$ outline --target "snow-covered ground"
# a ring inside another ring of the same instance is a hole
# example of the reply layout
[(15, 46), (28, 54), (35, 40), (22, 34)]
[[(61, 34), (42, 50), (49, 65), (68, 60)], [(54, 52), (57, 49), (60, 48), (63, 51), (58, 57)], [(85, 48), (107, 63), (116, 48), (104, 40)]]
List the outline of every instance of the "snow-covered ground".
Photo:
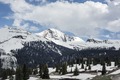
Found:
[[(98, 65), (91, 65), (91, 70), (89, 71), (101, 71), (102, 69), (102, 65), (100, 64), (96, 64)], [(79, 70), (80, 71), (84, 71), (85, 69), (81, 69), (81, 65), (83, 64), (78, 65), (79, 64), (73, 64), (75, 65), (72, 67), (70, 67), (68, 65), (67, 70), (69, 72), (71, 72), (71, 68), (72, 68), (72, 70), (73, 72), (76, 66), (77, 65), (77, 67)], [(106, 66), (106, 70), (109, 71), (113, 71), (111, 70), (115, 69), (117, 68), (113, 65), (115, 65), (114, 62), (111, 62), (111, 66)], [(84, 68), (86, 67), (85, 63), (84, 65)]]
[(39, 79), (35, 77), (31, 77), (27, 80), (37, 80)]
[[(79, 73), (79, 75), (77, 76), (73, 76), (73, 73), (71, 73), (64, 75), (56, 75), (58, 74), (54, 75), (56, 74), (51, 74), (50, 77), (51, 78), (55, 79), (53, 78), (57, 79), (55, 78), (59, 79), (68, 78), (76, 79), (85, 80), (90, 79), (98, 75), (101, 75), (101, 73), (96, 71), (101, 71), (102, 69), (102, 65), (98, 64), (97, 65), (93, 65), (95, 66), (91, 65), (91, 70), (87, 70), (90, 71), (95, 71), (97, 72), (89, 73), (90, 72), (86, 73)], [(67, 70), (69, 72), (71, 72), (71, 68), (73, 72), (76, 66), (77, 65), (78, 70), (81, 71), (85, 71), (85, 69), (81, 69), (81, 65), (75, 64), (74, 65), (73, 67), (69, 67), (68, 65)], [(106, 70), (109, 71), (111, 71), (117, 68), (117, 67), (113, 65), (116, 63), (112, 62), (111, 61), (111, 66), (106, 66)], [(55, 72), (55, 69), (51, 68), (49, 68), (49, 73)], [(116, 71), (119, 73), (120, 73), (120, 70)], [(84, 67), (86, 66), (85, 64)], [(114, 73), (116, 73), (115, 71)]]
[[(75, 76), (74, 77), (73, 73), (68, 73), (69, 74), (64, 75), (54, 74), (54, 73), (56, 69), (54, 67), (54, 69), (50, 67), (47, 69), (49, 69), (50, 79), (51, 80), (66, 79), (64, 78), (73, 79), (87, 80), (89, 80), (96, 76), (101, 75), (101, 72), (97, 72), (97, 70), (102, 70), (102, 66), (99, 64), (95, 65), (93, 66), (92, 64), (91, 66), (91, 71), (90, 69), (91, 72), (89, 72), (79, 73), (79, 75)], [(71, 68), (73, 69), (72, 70), (73, 72), (76, 66), (77, 65), (78, 70), (81, 71), (86, 71), (83, 69), (81, 69), (81, 65), (75, 64), (73, 65), (75, 66), (71, 67), (69, 67), (68, 65), (67, 70), (69, 72), (71, 71)], [(107, 71), (110, 71), (117, 68), (117, 67), (114, 66), (114, 62), (111, 62), (111, 66), (106, 66)], [(32, 75), (34, 76), (32, 76), (27, 80), (39, 80), (39, 77)], [(117, 74), (119, 74), (120, 73), (120, 69), (115, 71), (111, 73), (110, 74), (110, 75)], [(92, 72), (93, 71), (95, 71), (96, 69), (96, 72)], [(84, 66), (86, 66), (85, 64)]]
[(54, 68), (55, 69), (51, 68), (47, 68), (49, 69), (49, 74), (53, 72), (55, 72), (56, 69)]
[(109, 74), (112, 75), (120, 74), (120, 69), (119, 69), (115, 71), (111, 73)]
[(73, 74), (60, 75), (51, 75), (50, 78), (56, 78), (54, 79), (58, 78), (56, 79), (62, 79), (67, 78), (76, 79), (85, 80), (90, 79), (96, 76), (97, 75), (94, 75), (86, 73), (81, 73), (77, 76), (73, 76)]
[[(73, 73), (69, 73), (70, 74), (62, 75), (55, 75), (51, 74), (50, 77), (50, 78), (55, 79), (59, 79), (68, 78), (75, 79), (79, 79), (83, 80), (90, 79), (96, 76), (97, 74), (83, 73), (81, 73), (77, 76), (73, 76)], [(49, 68), (49, 73), (55, 72), (55, 69), (51, 68)], [(84, 71), (84, 69), (80, 69), (81, 67), (82, 66), (77, 64), (77, 66), (79, 70), (80, 71)], [(68, 66), (67, 69), (68, 72), (72, 71), (71, 70), (71, 67)], [(74, 64), (74, 66), (72, 68), (73, 72), (76, 66), (76, 64)]]
[[(102, 69), (102, 65), (101, 64), (97, 64), (97, 65), (91, 67), (91, 71), (99, 70), (100, 72)], [(108, 71), (112, 71), (112, 70), (117, 68), (118, 67), (114, 66), (114, 62), (111, 62), (111, 66), (106, 66), (106, 70)]]

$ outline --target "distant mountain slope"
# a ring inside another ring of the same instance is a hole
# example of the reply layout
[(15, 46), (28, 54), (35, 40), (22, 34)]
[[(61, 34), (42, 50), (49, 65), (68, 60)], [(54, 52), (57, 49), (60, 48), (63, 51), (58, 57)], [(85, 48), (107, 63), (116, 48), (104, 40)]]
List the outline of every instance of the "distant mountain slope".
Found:
[(120, 40), (107, 40), (93, 39), (89, 39), (86, 41), (86, 45), (88, 45), (85, 47), (93, 48), (97, 48), (95, 47), (100, 48), (108, 48), (113, 47), (118, 50), (120, 47)]

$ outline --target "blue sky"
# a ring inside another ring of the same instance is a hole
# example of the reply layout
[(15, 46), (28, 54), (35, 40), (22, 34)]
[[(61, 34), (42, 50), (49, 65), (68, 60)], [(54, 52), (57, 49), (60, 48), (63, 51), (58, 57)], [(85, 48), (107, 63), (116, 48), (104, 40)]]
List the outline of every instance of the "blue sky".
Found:
[(1, 28), (5, 26), (5, 25), (13, 27), (12, 26), (20, 27), (32, 32), (39, 32), (48, 28), (56, 28), (61, 30), (69, 34), (74, 34), (80, 37), (86, 38), (93, 37), (103, 39), (120, 39), (120, 28), (119, 30), (120, 24), (119, 25), (120, 20), (119, 9), (120, 4), (119, 0), (115, 0), (111, 2), (110, 0), (64, 0), (67, 2), (65, 2), (62, 0), (57, 1), (57, 0), (14, 0), (8, 1), (10, 0), (0, 0), (0, 26)]
[(6, 4), (0, 3), (0, 27), (4, 26), (6, 23), (6, 25), (10, 25), (14, 22), (12, 20), (8, 20), (3, 17), (5, 17), (12, 14), (12, 12), (8, 4)]

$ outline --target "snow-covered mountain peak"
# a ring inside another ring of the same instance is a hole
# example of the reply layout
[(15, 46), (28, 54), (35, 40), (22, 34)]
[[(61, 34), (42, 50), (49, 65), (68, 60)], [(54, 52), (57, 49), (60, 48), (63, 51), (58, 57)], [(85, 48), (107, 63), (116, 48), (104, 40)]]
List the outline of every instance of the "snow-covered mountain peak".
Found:
[(68, 42), (72, 42), (76, 41), (80, 42), (84, 42), (81, 38), (67, 35), (68, 34), (63, 33), (63, 32), (53, 28), (50, 28), (50, 29), (43, 31), (39, 33), (36, 34), (42, 37), (46, 38), (53, 41), (55, 40), (56, 41)]

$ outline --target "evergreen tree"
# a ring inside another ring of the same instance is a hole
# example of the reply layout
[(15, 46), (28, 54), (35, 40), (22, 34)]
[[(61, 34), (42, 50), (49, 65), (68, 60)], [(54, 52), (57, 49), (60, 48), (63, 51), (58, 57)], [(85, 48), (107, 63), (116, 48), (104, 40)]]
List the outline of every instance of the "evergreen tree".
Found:
[(82, 61), (81, 69), (84, 69), (84, 65)]
[(108, 56), (105, 58), (105, 62), (107, 63), (107, 66), (111, 66), (111, 63), (109, 57)]
[(27, 66), (24, 64), (23, 67), (23, 71), (22, 69), (23, 73), (23, 80), (25, 80), (29, 79), (29, 75)]
[(42, 72), (43, 74), (42, 66), (43, 65), (39, 65), (39, 74), (42, 79), (42, 74), (43, 76)]
[(98, 63), (94, 58), (93, 61), (93, 65), (96, 65)]
[(76, 59), (76, 63), (80, 65), (80, 59)]
[(71, 74), (72, 72), (72, 66), (71, 68)]
[(15, 80), (23, 80), (23, 75), (21, 67), (19, 67), (16, 69)]
[(91, 70), (91, 65), (89, 63), (88, 70)]
[(118, 66), (120, 69), (120, 61), (118, 61)]
[(89, 60), (87, 60), (86, 63), (87, 66), (89, 66)]
[(72, 59), (71, 64), (71, 66), (72, 68), (74, 63)]
[(32, 68), (29, 68), (28, 71), (29, 75), (32, 75), (32, 71), (33, 72)]
[(106, 73), (106, 67), (104, 62), (103, 64), (102, 71), (102, 75), (105, 75)]
[(87, 65), (85, 68), (85, 71), (87, 71)]
[(45, 65), (44, 66), (42, 78), (43, 79), (50, 79), (49, 74), (48, 65), (47, 64)]
[(62, 68), (62, 75), (65, 75), (67, 72), (67, 63), (65, 63), (67, 62), (63, 63)]
[(2, 71), (2, 66), (1, 57), (0, 60), (0, 78), (2, 74), (1, 75)]
[(79, 71), (77, 67), (77, 64), (76, 67), (74, 71), (74, 76), (75, 76), (79, 75)]
[(13, 68), (10, 70), (9, 79), (9, 80), (13, 80), (14, 79), (13, 74), (14, 76), (15, 72)]
[(63, 73), (62, 72), (62, 67), (60, 67), (59, 74)]
[(14, 73), (15, 73), (13, 68), (11, 69), (6, 69), (7, 73), (8, 77), (9, 75), (10, 80), (14, 79), (13, 78)]
[(12, 76), (13, 78), (14, 70), (10, 69), (1, 69), (0, 72), (0, 76), (2, 79), (3, 80), (7, 79), (8, 75), (10, 79), (11, 80)]
[(14, 80), (14, 78), (15, 77), (11, 76), (10, 75), (9, 80)]
[(38, 74), (38, 70), (36, 69), (34, 69), (33, 73), (34, 75)]
[(60, 69), (60, 66), (58, 65), (56, 65), (56, 71), (57, 73)]
[(8, 79), (7, 78), (7, 72), (4, 68), (2, 71), (1, 78), (2, 76), (2, 80)]
[(0, 71), (2, 68), (2, 62), (0, 57)]
[(115, 66), (117, 66), (117, 61), (115, 61)]

